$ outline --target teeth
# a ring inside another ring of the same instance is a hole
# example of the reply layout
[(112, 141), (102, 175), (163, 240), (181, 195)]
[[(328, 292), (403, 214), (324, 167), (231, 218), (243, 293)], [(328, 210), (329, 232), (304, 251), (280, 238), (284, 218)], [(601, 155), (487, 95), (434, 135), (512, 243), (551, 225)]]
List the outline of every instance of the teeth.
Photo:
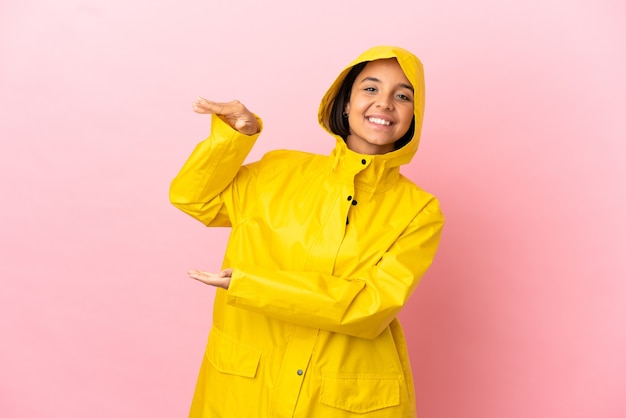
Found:
[(391, 122), (383, 119), (370, 117), (368, 120), (369, 121), (376, 124), (380, 125), (384, 125), (389, 126)]

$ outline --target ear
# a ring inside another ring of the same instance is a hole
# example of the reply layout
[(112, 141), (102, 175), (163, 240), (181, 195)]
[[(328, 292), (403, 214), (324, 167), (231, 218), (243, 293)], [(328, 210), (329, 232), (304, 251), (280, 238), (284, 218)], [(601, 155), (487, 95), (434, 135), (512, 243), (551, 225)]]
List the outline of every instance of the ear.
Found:
[(348, 114), (350, 113), (350, 103), (349, 102), (345, 105), (344, 112)]

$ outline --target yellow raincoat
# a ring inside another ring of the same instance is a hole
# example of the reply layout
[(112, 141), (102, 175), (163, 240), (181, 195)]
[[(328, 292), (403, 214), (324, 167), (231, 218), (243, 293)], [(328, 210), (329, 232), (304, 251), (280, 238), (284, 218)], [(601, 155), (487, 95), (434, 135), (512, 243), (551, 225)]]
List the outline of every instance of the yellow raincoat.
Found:
[(283, 150), (267, 153), (260, 161), (242, 166), (258, 135), (244, 136), (213, 115), (211, 136), (198, 145), (170, 187), (171, 203), (208, 226), (231, 226), (232, 230), (222, 266), (234, 268), (229, 290), (217, 289), (212, 326), (189, 417), (233, 418), (290, 417), (416, 417), (413, 382), (403, 331), (396, 317), (434, 258), (443, 223), (438, 201), (399, 173), (399, 166), (409, 162), (418, 148), (424, 105), (423, 69), (417, 57), (397, 47), (376, 47), (364, 53), (342, 72), (321, 101), (318, 121), (327, 132), (330, 111), (336, 92), (350, 67), (360, 62), (395, 57), (415, 90), (415, 134), (409, 143), (398, 150), (381, 155), (362, 155), (349, 150), (341, 137), (335, 135), (336, 145), (330, 156)]

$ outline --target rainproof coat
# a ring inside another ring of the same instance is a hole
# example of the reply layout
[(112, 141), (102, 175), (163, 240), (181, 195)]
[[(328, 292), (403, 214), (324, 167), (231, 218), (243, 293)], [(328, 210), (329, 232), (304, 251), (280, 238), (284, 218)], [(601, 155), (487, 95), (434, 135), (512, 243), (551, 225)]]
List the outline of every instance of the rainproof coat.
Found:
[(418, 148), (424, 105), (423, 69), (417, 57), (398, 47), (376, 47), (364, 53), (340, 74), (322, 100), (319, 112), (319, 124), (330, 133), (329, 119), (334, 97), (349, 69), (358, 62), (395, 57), (415, 90), (415, 130), (412, 140), (402, 148), (382, 155), (362, 155), (349, 150), (341, 137), (335, 136), (335, 148), (328, 156), (285, 150), (269, 152), (258, 162), (242, 165), (259, 134), (248, 136), (234, 130), (218, 117), (212, 116), (211, 136), (199, 144), (171, 185), (170, 202), (206, 225), (232, 227), (223, 266), (234, 268), (229, 290), (217, 289), (214, 307), (213, 321), (189, 417), (233, 418), (290, 417), (416, 417), (413, 383), (404, 335), (397, 316), (435, 256), (443, 223), (438, 201), (399, 173), (399, 166), (409, 162)]

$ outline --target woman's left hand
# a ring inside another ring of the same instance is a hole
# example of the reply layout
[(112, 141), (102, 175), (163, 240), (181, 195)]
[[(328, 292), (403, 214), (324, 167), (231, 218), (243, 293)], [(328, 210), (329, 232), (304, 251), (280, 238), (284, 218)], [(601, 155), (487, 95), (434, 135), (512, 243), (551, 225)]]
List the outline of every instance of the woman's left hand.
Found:
[(204, 272), (206, 271), (192, 270), (188, 271), (189, 277), (209, 285), (222, 288), (227, 290), (229, 286), (232, 275), (233, 268), (227, 268), (216, 274), (217, 273)]

